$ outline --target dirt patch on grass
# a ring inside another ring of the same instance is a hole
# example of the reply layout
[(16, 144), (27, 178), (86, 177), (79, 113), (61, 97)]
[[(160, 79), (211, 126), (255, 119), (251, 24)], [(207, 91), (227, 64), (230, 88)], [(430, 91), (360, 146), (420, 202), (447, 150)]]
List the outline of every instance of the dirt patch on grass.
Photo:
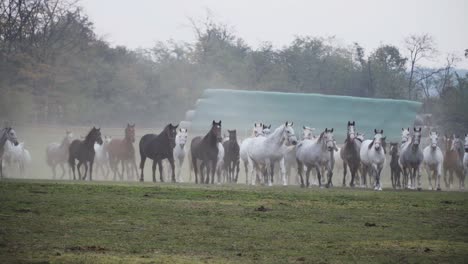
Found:
[(68, 247), (67, 246), (66, 251), (71, 252), (92, 252), (103, 253), (107, 251), (109, 251), (105, 248), (100, 246), (71, 246), (73, 247)]

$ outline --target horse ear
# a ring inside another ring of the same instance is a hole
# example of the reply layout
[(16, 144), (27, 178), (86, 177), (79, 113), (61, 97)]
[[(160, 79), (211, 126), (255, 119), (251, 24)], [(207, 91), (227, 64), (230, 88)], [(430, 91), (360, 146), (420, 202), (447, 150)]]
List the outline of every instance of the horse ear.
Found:
[(380, 133), (383, 134), (383, 130), (382, 128)]
[(400, 130), (404, 131), (406, 129), (403, 128)]
[(333, 127), (330, 131), (332, 134), (334, 130), (334, 129)]
[(352, 125), (354, 126), (355, 125), (355, 121), (353, 119)]
[(347, 126), (350, 126), (351, 124), (350, 120), (349, 122), (348, 120)]
[(288, 126), (288, 121), (286, 121), (285, 124), (285, 126)]
[(303, 130), (307, 129), (305, 128), (307, 127), (303, 126)]
[(214, 119), (212, 122), (212, 125), (215, 125), (216, 123)]
[(173, 126), (174, 129), (177, 129), (179, 125), (178, 123), (176, 126)]
[(271, 123), (268, 127), (268, 129), (271, 129)]
[(374, 129), (374, 133), (377, 134), (378, 133), (376, 129)]

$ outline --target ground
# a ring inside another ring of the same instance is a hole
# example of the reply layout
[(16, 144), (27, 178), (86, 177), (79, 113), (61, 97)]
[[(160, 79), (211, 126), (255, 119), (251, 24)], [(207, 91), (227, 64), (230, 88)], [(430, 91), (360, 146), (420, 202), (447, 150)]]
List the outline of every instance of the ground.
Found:
[(343, 188), (323, 189), (314, 188), (302, 189), (296, 186), (285, 187), (217, 186), (196, 186), (192, 184), (117, 183), (101, 182), (74, 182), (42, 180), (1, 180), (0, 185), (0, 258), (3, 263), (22, 262), (45, 263), (207, 263), (330, 263), (370, 262), (405, 263), (463, 263), (468, 259), (468, 194), (463, 192), (391, 191), (376, 192), (368, 190)]

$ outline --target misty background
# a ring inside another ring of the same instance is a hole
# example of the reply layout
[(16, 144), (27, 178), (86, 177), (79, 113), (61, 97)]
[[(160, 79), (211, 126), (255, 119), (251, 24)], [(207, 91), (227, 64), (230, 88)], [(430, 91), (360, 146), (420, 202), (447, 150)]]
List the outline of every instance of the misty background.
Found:
[(320, 3), (316, 1), (237, 1), (233, 2), (209, 1), (132, 1), (0, 0), (0, 120), (18, 124), (83, 125), (121, 126), (127, 122), (136, 123), (141, 127), (152, 127), (183, 120), (185, 112), (190, 109), (205, 89), (218, 88), (327, 94), (379, 98), (408, 99), (423, 102), (423, 112), (434, 114), (434, 121), (446, 131), (466, 132), (468, 125), (468, 92), (467, 57), (468, 42), (465, 30), (467, 4), (463, 1), (390, 1), (385, 3), (370, 1)]

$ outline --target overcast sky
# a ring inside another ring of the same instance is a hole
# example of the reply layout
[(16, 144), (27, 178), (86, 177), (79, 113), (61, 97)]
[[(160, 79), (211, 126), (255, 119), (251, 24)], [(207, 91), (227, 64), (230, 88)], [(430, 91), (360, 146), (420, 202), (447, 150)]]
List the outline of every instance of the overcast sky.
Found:
[(326, 37), (335, 36), (343, 47), (358, 41), (369, 53), (381, 44), (392, 44), (402, 48), (404, 38), (410, 34), (428, 33), (434, 37), (440, 56), (432, 62), (425, 62), (426, 65), (442, 64), (447, 53), (456, 53), (461, 59), (457, 67), (468, 69), (468, 59), (464, 58), (463, 51), (468, 48), (468, 0), (390, 0), (386, 1), (370, 0), (349, 1), (325, 0), (318, 1), (306, 0), (279, 1), (275, 0), (170, 0), (166, 1), (156, 0), (82, 0), (81, 4), (94, 23), (96, 32), (113, 45), (124, 45), (130, 48), (150, 48), (158, 41), (173, 40), (191, 42), (195, 39), (188, 17), (201, 20), (207, 16), (207, 10), (210, 10), (216, 20), (230, 26), (235, 34), (243, 39), (254, 48), (263, 42), (268, 41), (278, 48), (290, 43), (296, 35), (305, 35)]

